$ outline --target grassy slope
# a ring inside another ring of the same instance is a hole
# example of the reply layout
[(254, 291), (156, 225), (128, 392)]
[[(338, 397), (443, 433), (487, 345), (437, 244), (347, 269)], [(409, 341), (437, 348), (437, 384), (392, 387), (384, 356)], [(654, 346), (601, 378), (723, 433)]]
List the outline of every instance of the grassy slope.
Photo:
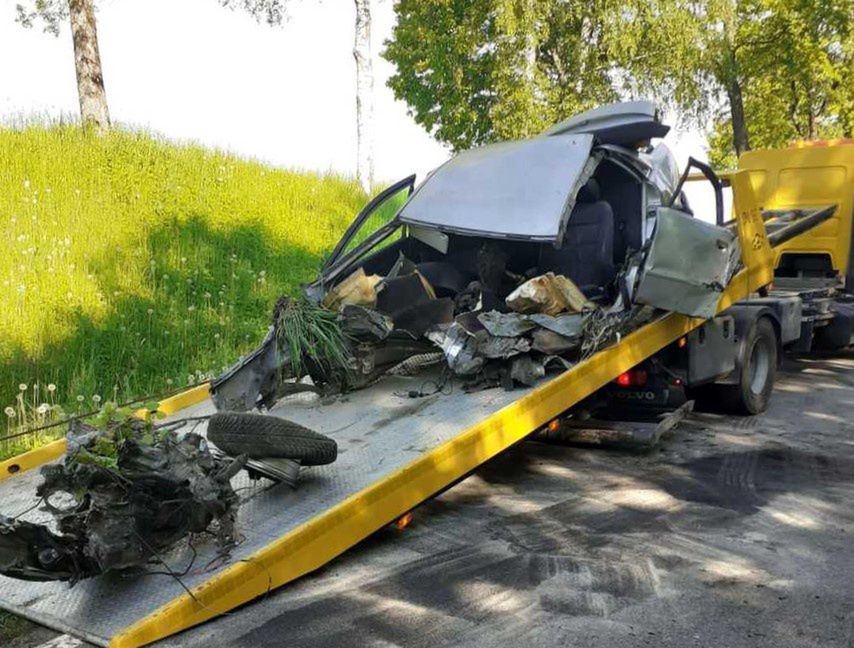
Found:
[(276, 297), (312, 278), (324, 253), (328, 252), (366, 199), (355, 183), (337, 178), (276, 170), (197, 147), (172, 145), (141, 134), (117, 132), (99, 136), (71, 127), (32, 128), (0, 131), (0, 242), (0, 407), (13, 406), (20, 412), (19, 393), (26, 403), (56, 402), (71, 410), (91, 406), (93, 396), (121, 400), (183, 386), (217, 372), (259, 341)]

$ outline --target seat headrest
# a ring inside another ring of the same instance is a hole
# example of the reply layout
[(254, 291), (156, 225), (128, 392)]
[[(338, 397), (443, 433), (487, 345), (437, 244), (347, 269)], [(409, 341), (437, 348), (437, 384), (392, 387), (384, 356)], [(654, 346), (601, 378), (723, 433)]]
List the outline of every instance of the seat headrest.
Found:
[(590, 203), (597, 202), (600, 198), (601, 194), (599, 184), (595, 179), (590, 178), (585, 185), (580, 188), (576, 197), (576, 201), (580, 203)]

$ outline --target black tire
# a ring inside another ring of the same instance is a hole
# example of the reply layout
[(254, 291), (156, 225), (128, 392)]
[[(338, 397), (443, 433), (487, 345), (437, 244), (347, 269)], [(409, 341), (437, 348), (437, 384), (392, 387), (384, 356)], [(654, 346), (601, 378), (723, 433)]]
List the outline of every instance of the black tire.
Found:
[(304, 465), (324, 465), (334, 462), (337, 457), (337, 445), (334, 440), (291, 421), (277, 417), (252, 413), (223, 412), (212, 415), (208, 424), (207, 438), (226, 454), (233, 456), (244, 454), (253, 459), (274, 458), (286, 458), (300, 461)]
[(720, 386), (723, 403), (728, 410), (738, 414), (753, 415), (764, 412), (767, 408), (774, 385), (778, 359), (777, 333), (771, 321), (765, 317), (761, 317), (751, 325), (744, 342), (744, 353), (739, 371), (738, 384)]

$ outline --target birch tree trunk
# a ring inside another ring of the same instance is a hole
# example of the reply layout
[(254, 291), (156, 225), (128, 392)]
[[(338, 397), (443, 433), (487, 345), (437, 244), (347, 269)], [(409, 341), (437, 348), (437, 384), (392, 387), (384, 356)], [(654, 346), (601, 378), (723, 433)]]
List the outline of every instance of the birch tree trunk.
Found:
[(356, 109), (357, 131), (357, 178), (366, 193), (370, 193), (373, 182), (373, 81), (371, 50), (371, 13), (370, 0), (354, 0), (356, 8), (355, 37), (353, 53), (356, 63)]
[(71, 30), (73, 42), (81, 119), (84, 124), (93, 124), (100, 130), (108, 129), (110, 121), (98, 46), (93, 0), (68, 0)]
[(739, 156), (746, 151), (750, 150), (749, 140), (741, 86), (737, 80), (733, 80), (732, 84), (728, 87), (727, 92), (730, 105), (730, 110), (733, 132), (733, 143), (737, 156)]

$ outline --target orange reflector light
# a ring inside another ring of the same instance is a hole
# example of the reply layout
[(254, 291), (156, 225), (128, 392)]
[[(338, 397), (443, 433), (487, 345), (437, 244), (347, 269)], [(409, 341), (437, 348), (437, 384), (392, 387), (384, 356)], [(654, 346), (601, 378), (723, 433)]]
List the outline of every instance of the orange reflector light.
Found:
[(560, 421), (557, 419), (553, 419), (548, 423), (547, 428), (549, 432), (556, 432), (560, 427)]
[(678, 348), (683, 348), (687, 346), (687, 338), (683, 336), (684, 337), (679, 338), (678, 343)]
[(411, 512), (408, 512), (401, 516), (395, 521), (394, 525), (398, 530), (402, 530), (406, 528), (412, 521), (413, 517)]

